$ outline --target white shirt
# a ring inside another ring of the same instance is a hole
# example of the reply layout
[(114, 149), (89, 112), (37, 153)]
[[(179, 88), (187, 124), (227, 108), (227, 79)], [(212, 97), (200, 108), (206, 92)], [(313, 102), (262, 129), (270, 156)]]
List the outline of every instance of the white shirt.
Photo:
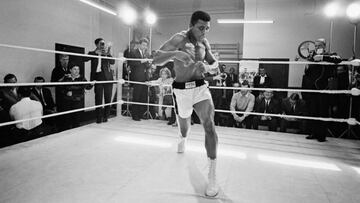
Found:
[(97, 67), (96, 72), (101, 72), (102, 71), (101, 68), (101, 61), (102, 61), (100, 57), (102, 55), (99, 54), (98, 62), (98, 66)]
[(261, 76), (260, 74), (260, 82), (258, 83), (263, 84), (265, 83), (265, 79), (267, 76), (268, 75)]
[[(40, 102), (32, 100), (28, 97), (22, 99), (11, 107), (9, 112), (12, 119), (15, 120), (19, 120), (42, 116), (43, 112), (42, 104)], [(42, 123), (42, 119), (36, 119), (34, 120), (26, 121), (19, 123), (15, 124), (18, 129), (23, 129), (30, 130), (38, 126)]]

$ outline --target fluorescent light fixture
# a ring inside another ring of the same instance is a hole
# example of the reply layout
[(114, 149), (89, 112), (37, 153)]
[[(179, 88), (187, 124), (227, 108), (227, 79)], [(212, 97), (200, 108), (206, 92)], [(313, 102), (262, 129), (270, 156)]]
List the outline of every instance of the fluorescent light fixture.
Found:
[(106, 12), (108, 13), (116, 16), (117, 15), (115, 11), (112, 11), (112, 10), (98, 4), (94, 2), (87, 0), (79, 0), (82, 2), (96, 8)]
[(145, 16), (146, 22), (147, 24), (152, 25), (156, 23), (157, 19), (157, 17), (155, 13), (149, 10), (145, 12)]
[(270, 24), (275, 22), (272, 20), (252, 20), (236, 19), (218, 19), (217, 22), (221, 24)]
[(168, 142), (158, 141), (147, 139), (138, 138), (134, 137), (124, 137), (123, 136), (115, 138), (115, 140), (120, 142), (132, 144), (136, 144), (150, 146), (158, 147), (163, 148), (170, 148), (172, 145), (172, 143)]
[(137, 11), (132, 7), (126, 4), (123, 4), (120, 9), (119, 11), (119, 15), (121, 19), (122, 19), (125, 24), (130, 25), (134, 24), (137, 18)]
[(328, 4), (324, 7), (324, 12), (327, 17), (332, 18), (338, 15), (340, 10), (340, 6), (339, 3), (335, 2), (332, 2)]
[(273, 156), (263, 155), (258, 155), (258, 159), (262, 161), (271, 162), (286, 165), (303, 167), (310, 168), (321, 169), (337, 171), (341, 171), (341, 169), (336, 166), (336, 165), (328, 163), (304, 160), (289, 158)]

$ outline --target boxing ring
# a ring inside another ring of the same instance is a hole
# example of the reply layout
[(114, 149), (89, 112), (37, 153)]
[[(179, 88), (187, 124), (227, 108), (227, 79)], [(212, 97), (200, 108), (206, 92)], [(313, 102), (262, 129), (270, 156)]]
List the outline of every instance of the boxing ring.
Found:
[[(201, 125), (192, 125), (186, 152), (182, 154), (175, 153), (178, 130), (159, 120), (143, 120), (137, 123), (129, 117), (121, 116), (121, 104), (141, 104), (141, 103), (122, 101), (120, 96), (117, 101), (106, 105), (118, 104), (118, 116), (103, 124), (91, 124), (0, 149), (0, 202), (201, 202), (355, 202), (360, 202), (359, 188), (360, 184), (360, 140), (328, 138), (328, 142), (320, 143), (304, 139), (304, 135), (223, 127), (216, 127), (219, 138), (217, 177), (221, 192), (216, 199), (208, 199), (204, 197), (204, 190), (207, 183), (206, 172), (207, 163), (204, 142), (204, 132)], [(94, 82), (79, 82), (75, 83), (29, 83), (1, 84), (0, 86), (16, 86), (94, 84)], [(353, 126), (360, 124), (355, 118), (342, 119), (308, 117), (304, 119), (343, 122)], [(324, 94), (340, 94), (359, 95), (358, 89), (336, 91), (322, 90)], [(97, 108), (96, 106), (43, 116), (41, 118), (52, 117), (77, 111), (82, 111)], [(121, 95), (121, 86), (128, 81), (118, 80), (97, 83), (113, 83), (118, 85), (118, 94)], [(1, 127), (38, 118), (30, 118), (25, 120), (0, 123)], [(51, 53), (62, 53), (62, 52), (20, 47), (24, 50), (41, 51)], [(136, 59), (112, 58), (122, 62)], [(304, 92), (302, 90), (286, 89), (286, 91)], [(236, 88), (240, 89), (260, 89), (258, 88)], [(317, 90), (303, 90), (311, 93)], [(222, 109), (217, 112), (230, 112)], [(95, 57), (81, 54), (73, 55)], [(267, 115), (269, 114), (251, 113), (258, 115)], [(285, 89), (274, 89), (278, 91), (285, 91)], [(63, 52), (71, 56), (73, 53)], [(143, 104), (155, 106), (158, 104)], [(270, 115), (281, 117), (285, 115)], [(122, 71), (118, 71), (121, 77)]]

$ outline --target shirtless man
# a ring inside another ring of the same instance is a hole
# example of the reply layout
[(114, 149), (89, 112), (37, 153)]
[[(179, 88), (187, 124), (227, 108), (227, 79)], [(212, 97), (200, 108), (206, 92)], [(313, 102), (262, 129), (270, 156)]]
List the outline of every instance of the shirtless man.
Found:
[(190, 131), (191, 115), (194, 108), (205, 130), (205, 146), (209, 160), (209, 174), (208, 172), (209, 183), (204, 194), (209, 197), (214, 197), (218, 194), (219, 188), (216, 182), (216, 163), (218, 138), (215, 131), (214, 118), (214, 107), (210, 92), (204, 80), (204, 73), (208, 72), (218, 67), (218, 63), (211, 52), (210, 45), (204, 35), (209, 31), (211, 17), (205, 12), (201, 11), (197, 11), (192, 14), (189, 29), (176, 34), (164, 44), (161, 47), (157, 52), (152, 62), (157, 65), (162, 65), (170, 60), (174, 60), (174, 67), (176, 78), (172, 85), (176, 111), (178, 120), (180, 133), (178, 147), (178, 153), (183, 153), (185, 149), (186, 138)]

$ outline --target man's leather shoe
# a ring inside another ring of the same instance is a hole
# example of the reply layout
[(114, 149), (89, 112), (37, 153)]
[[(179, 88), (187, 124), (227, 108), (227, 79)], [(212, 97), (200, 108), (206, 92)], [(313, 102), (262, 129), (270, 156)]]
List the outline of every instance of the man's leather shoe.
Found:
[(305, 138), (307, 139), (314, 139), (316, 138), (312, 135), (310, 135)]
[(135, 117), (131, 118), (135, 121), (140, 121), (140, 118)]

